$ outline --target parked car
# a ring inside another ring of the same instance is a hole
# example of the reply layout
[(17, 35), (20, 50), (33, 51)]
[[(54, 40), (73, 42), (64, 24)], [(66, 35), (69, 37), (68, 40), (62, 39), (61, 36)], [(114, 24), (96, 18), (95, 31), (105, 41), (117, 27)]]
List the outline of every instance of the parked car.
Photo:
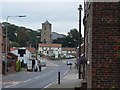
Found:
[(67, 63), (67, 65), (72, 65), (72, 61), (68, 60)]
[(41, 66), (44, 67), (46, 66), (46, 61), (44, 60), (40, 60)]

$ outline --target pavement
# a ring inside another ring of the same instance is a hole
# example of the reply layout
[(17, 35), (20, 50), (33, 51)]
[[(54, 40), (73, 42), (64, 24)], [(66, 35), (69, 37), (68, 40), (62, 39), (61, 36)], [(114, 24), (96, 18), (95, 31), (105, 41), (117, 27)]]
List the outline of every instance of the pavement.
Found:
[(77, 70), (74, 66), (70, 69), (69, 69), (67, 73), (66, 72), (66, 76), (65, 74), (62, 78), (61, 76), (60, 84), (58, 84), (58, 80), (47, 86), (44, 90), (53, 89), (57, 90), (55, 89), (61, 89), (62, 87), (62, 90), (66, 89), (64, 90), (68, 89), (71, 90), (75, 90), (75, 87), (81, 87), (82, 82), (83, 80), (82, 79), (78, 79), (78, 68)]

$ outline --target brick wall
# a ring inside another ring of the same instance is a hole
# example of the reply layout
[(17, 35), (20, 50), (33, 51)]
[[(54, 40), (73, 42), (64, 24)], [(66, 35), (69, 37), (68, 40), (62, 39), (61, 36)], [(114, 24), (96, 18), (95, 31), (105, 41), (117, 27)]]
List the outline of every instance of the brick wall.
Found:
[(92, 35), (92, 69), (92, 87), (98, 87), (96, 88), (102, 87), (100, 88), (104, 87), (105, 88), (114, 87), (120, 84), (120, 79), (119, 75), (120, 71), (120, 65), (118, 65), (118, 61), (117, 58), (114, 57), (115, 50), (114, 49), (115, 46), (120, 44), (120, 31), (118, 23), (119, 16), (118, 7), (118, 3), (112, 2), (110, 3), (106, 2), (108, 3), (103, 2), (105, 3), (93, 3), (93, 12)]
[(2, 74), (2, 31), (1, 22), (0, 25), (0, 74)]
[[(115, 46), (120, 45), (120, 14), (119, 9), (120, 11), (119, 5), (120, 7), (119, 3), (115, 2), (94, 2), (92, 5), (93, 9), (92, 14), (89, 13), (90, 20), (88, 18), (87, 21), (88, 22), (92, 19), (92, 21), (91, 26), (92, 24), (91, 32), (89, 32), (89, 28), (86, 28), (86, 32), (87, 32), (85, 36), (88, 38), (86, 41), (88, 40), (89, 41), (89, 37), (93, 39), (91, 41), (90, 39), (90, 43), (91, 47), (88, 47), (90, 46), (86, 45), (86, 51), (88, 52), (86, 56), (88, 56), (88, 60), (91, 60), (90, 66), (86, 70), (90, 72), (87, 74), (91, 73), (90, 77), (89, 74), (87, 78), (88, 80), (89, 78), (88, 82), (88, 86), (94, 88), (106, 88), (119, 87), (120, 89), (120, 63), (118, 59), (114, 57), (115, 50), (114, 49)], [(86, 23), (85, 26), (86, 27), (88, 27), (90, 25)], [(89, 55), (91, 57), (90, 53), (91, 54), (92, 54), (92, 60), (90, 57), (89, 59)], [(88, 50), (90, 49), (90, 52)], [(90, 34), (91, 33), (93, 34)]]

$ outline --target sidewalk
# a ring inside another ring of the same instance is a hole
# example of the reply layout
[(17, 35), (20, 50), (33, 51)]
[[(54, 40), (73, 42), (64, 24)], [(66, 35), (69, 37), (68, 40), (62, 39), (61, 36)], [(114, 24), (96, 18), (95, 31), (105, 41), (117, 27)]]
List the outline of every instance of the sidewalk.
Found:
[(51, 84), (51, 85), (44, 89), (45, 90), (51, 89), (51, 88), (55, 89), (59, 89), (62, 88), (62, 90), (66, 89), (64, 90), (68, 89), (73, 90), (75, 90), (75, 87), (81, 87), (82, 79), (78, 79), (78, 70), (73, 67), (68, 71), (68, 72), (62, 79), (61, 77), (61, 81), (59, 85), (57, 80), (56, 82), (55, 82)]

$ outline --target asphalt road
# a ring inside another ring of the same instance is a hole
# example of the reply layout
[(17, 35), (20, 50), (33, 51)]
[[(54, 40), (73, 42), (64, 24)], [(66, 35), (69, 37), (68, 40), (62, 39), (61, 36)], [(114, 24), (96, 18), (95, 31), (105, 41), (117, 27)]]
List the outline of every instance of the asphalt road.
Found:
[(40, 88), (42, 89), (46, 87), (52, 83), (57, 80), (58, 76), (58, 73), (60, 70), (61, 74), (61, 78), (67, 71), (68, 70), (69, 70), (68, 66), (66, 65), (67, 64), (60, 61), (47, 61), (47, 67), (43, 70), (40, 72), (30, 72), (24, 71), (9, 75), (3, 76), (3, 79), (2, 88)]

